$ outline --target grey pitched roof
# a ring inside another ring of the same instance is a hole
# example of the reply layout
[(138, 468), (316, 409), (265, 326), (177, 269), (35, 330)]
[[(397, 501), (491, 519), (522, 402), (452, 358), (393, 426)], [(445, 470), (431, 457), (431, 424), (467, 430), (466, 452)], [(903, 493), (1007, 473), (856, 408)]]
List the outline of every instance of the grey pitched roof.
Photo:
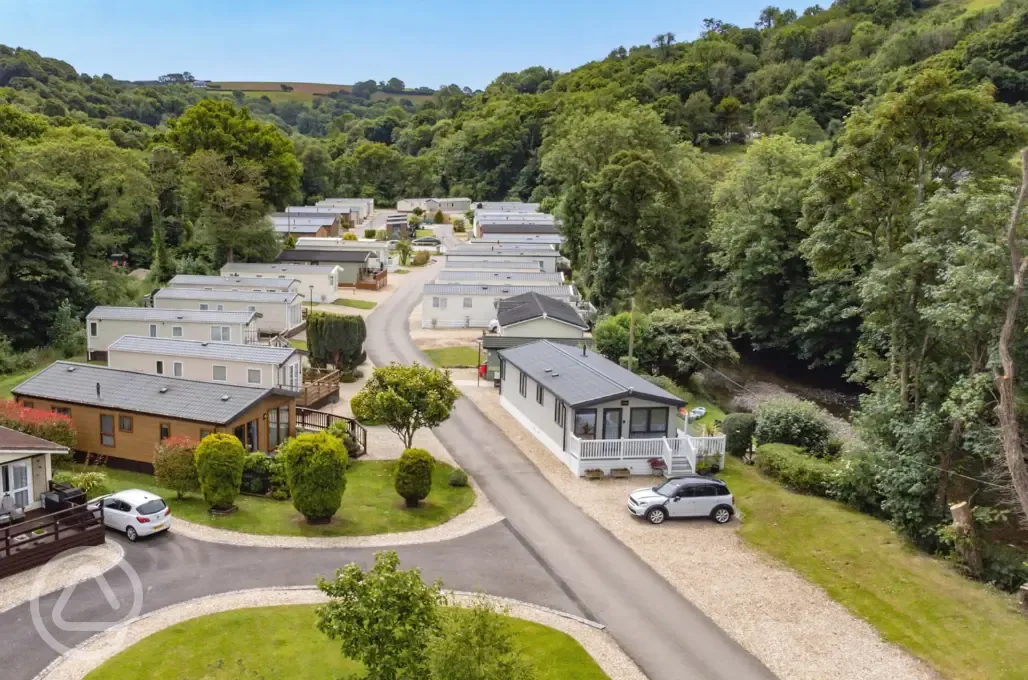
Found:
[(591, 347), (594, 339), (585, 337), (581, 338), (538, 338), (514, 336), (490, 335), (483, 335), (480, 339), (483, 349), (492, 350), (505, 349), (543, 340), (558, 344), (562, 344), (580, 348), (583, 343)]
[(335, 222), (336, 216), (331, 213), (301, 214), (297, 213), (275, 213), (269, 217), (274, 224), (313, 225), (330, 226)]
[(550, 257), (557, 257), (561, 256), (556, 250), (537, 247), (520, 248), (511, 245), (497, 244), (464, 245), (449, 249), (446, 254), (450, 256), (473, 256), (477, 258), (496, 258), (515, 259), (519, 257), (529, 258)]
[(206, 286), (231, 289), (235, 287), (251, 288), (255, 287), (268, 288), (284, 291), (288, 291), (292, 285), (296, 283), (296, 279), (274, 279), (251, 277), (224, 276), (177, 275), (169, 281), (168, 286), (173, 288), (181, 286)]
[(219, 383), (196, 381), (115, 369), (99, 366), (58, 361), (11, 390), (16, 395), (154, 415), (197, 422), (225, 425), (275, 391), (270, 388), (259, 388)]
[(283, 263), (296, 262), (352, 263), (364, 263), (371, 257), (371, 252), (367, 251), (352, 250), (302, 249), (284, 249), (278, 257), (278, 261)]
[(128, 335), (121, 337), (109, 346), (108, 351), (118, 351), (211, 359), (217, 360), (250, 362), (280, 365), (296, 354), (296, 349), (289, 347), (274, 347), (266, 345), (249, 344), (243, 345), (227, 343)]
[(570, 304), (533, 291), (502, 300), (498, 306), (497, 319), (501, 327), (515, 324), (538, 318), (550, 318), (583, 329), (587, 329), (588, 325)]
[(93, 309), (87, 316), (87, 320), (126, 320), (207, 323), (248, 323), (256, 317), (257, 312), (241, 311), (227, 311), (138, 307), (117, 307), (101, 306)]
[(555, 224), (526, 223), (510, 221), (511, 222), (493, 223), (480, 223), (480, 229), (483, 234), (559, 234)]
[(477, 260), (455, 261), (448, 261), (445, 266), (444, 270), (463, 269), (494, 270), (522, 270), (536, 272), (541, 271), (538, 262), (524, 259), (511, 259), (509, 260)]
[(675, 406), (685, 406), (684, 401), (615, 363), (594, 352), (542, 340), (499, 351), (500, 356), (552, 392), (569, 405), (577, 408), (612, 400), (633, 397), (650, 400)]
[(325, 225), (303, 225), (279, 223), (273, 223), (274, 230), (278, 233), (314, 234)]
[(507, 272), (488, 270), (445, 269), (437, 275), (436, 282), (476, 282), (480, 283), (493, 282), (500, 283), (533, 281), (549, 283), (555, 285), (561, 285), (564, 280), (561, 272), (549, 273), (539, 271)]
[(276, 277), (281, 275), (298, 274), (323, 274), (327, 276), (334, 272), (336, 266), (331, 264), (321, 265), (313, 265), (286, 263), (229, 263), (222, 267), (222, 271), (249, 273), (267, 273)]
[(547, 247), (554, 245), (559, 245), (564, 242), (564, 237), (559, 234), (500, 234), (492, 233), (472, 240), (471, 243), (480, 245), (487, 244), (494, 244), (503, 245), (507, 244), (536, 245)]
[(386, 216), (386, 223), (402, 223), (406, 224), (408, 221), (407, 216), (403, 214), (390, 214)]
[(467, 296), (480, 295), (498, 296), (502, 295), (511, 296), (532, 292), (536, 292), (553, 297), (562, 298), (569, 298), (575, 296), (571, 286), (529, 286), (481, 284), (483, 285), (448, 283), (429, 283), (424, 286), (424, 295), (463, 295)]
[(168, 288), (163, 288), (154, 294), (155, 299), (180, 300), (199, 300), (251, 302), (258, 303), (291, 303), (301, 296), (294, 292), (283, 292), (215, 290)]
[(68, 453), (67, 447), (18, 431), (4, 427), (0, 427), (0, 453), (11, 454), (17, 454), (24, 453), (28, 455), (43, 453)]

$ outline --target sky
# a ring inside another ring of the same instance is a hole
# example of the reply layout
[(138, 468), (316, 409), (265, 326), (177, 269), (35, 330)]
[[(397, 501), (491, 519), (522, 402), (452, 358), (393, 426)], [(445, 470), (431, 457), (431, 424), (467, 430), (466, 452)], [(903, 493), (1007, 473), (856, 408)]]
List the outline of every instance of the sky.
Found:
[[(25, 48), (66, 61), (81, 72), (97, 75), (107, 73), (124, 80), (151, 80), (164, 73), (190, 71), (195, 77), (210, 80), (286, 81), (349, 84), (361, 80), (399, 78), (409, 87), (450, 84), (483, 88), (501, 73), (538, 65), (564, 71), (605, 56), (614, 48), (648, 43), (657, 33), (673, 32), (679, 41), (696, 38), (705, 16), (750, 27), (769, 0), (727, 0), (717, 3), (645, 0), (367, 0), (363, 2), (319, 0), (172, 0), (0, 0), (0, 44)], [(807, 3), (776, 3), (800, 11)]]

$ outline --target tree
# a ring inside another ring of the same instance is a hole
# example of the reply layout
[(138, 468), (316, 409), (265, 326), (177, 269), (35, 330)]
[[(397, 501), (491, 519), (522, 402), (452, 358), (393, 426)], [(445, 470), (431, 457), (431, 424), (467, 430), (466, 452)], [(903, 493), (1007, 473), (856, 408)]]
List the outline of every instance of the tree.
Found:
[(446, 219), (445, 215), (442, 210), (437, 210), (433, 218), (433, 222), (436, 224), (441, 224), (445, 223)]
[(374, 566), (366, 573), (355, 562), (336, 572), (334, 580), (319, 579), (318, 587), (331, 601), (316, 608), (318, 629), (334, 640), (340, 641), (343, 656), (363, 661), (369, 680), (402, 680), (428, 677), (428, 648), (440, 624), (439, 605), (444, 602), (439, 583), (428, 585), (423, 582), (418, 569), (399, 571), (399, 556), (394, 552), (376, 552)]
[(170, 280), (175, 274), (175, 265), (168, 251), (164, 226), (159, 217), (155, 215), (152, 238), (153, 244), (153, 253), (150, 271), (150, 279), (160, 286)]
[(453, 406), (460, 394), (447, 372), (417, 364), (407, 366), (393, 363), (387, 366), (376, 368), (368, 382), (351, 401), (352, 410), (358, 420), (378, 422), (384, 424), (400, 438), (406, 448), (411, 449), (415, 432), (422, 427), (435, 427), (449, 418)]
[(360, 315), (345, 315), (322, 312), (312, 312), (307, 317), (307, 335), (311, 363), (316, 366), (332, 365), (343, 371), (351, 371), (364, 362), (366, 357), (363, 347), (367, 334), (365, 321)]
[(805, 144), (816, 144), (824, 141), (828, 138), (824, 131), (810, 113), (806, 111), (800, 111), (788, 126), (786, 133), (798, 141)]
[(385, 90), (389, 92), (400, 93), (404, 92), (405, 88), (405, 83), (398, 78), (394, 77), (387, 81)]
[(431, 490), (432, 482), (432, 474), (435, 463), (434, 459), (429, 452), (423, 449), (407, 448), (397, 462), (394, 479), (394, 485), (398, 494), (405, 499), (407, 508), (416, 508), (421, 500), (427, 497)]
[(280, 446), (278, 455), (285, 467), (288, 486), (294, 507), (304, 516), (309, 524), (328, 523), (339, 509), (346, 484), (345, 474), (348, 462), (347, 452), (339, 438), (325, 432), (301, 434)]
[(72, 246), (60, 232), (54, 204), (35, 195), (10, 190), (0, 192), (0, 276), (0, 327), (18, 351), (48, 344), (48, 333), (63, 302), (79, 300), (86, 289), (72, 261)]
[[(596, 324), (593, 331), (594, 342), (596, 351), (618, 364), (628, 355), (630, 329), (632, 312), (623, 312), (616, 315), (605, 317)], [(635, 311), (635, 331), (633, 353), (634, 358), (638, 359), (640, 353), (648, 356), (650, 352), (649, 347), (643, 344), (648, 324), (648, 316)]]
[(432, 680), (533, 680), (535, 674), (530, 663), (526, 660), (509, 623), (484, 597), (478, 597), (469, 608), (443, 618), (440, 633), (431, 645), (429, 664)]
[(242, 443), (235, 436), (224, 433), (214, 433), (205, 437), (196, 448), (195, 459), (200, 487), (206, 502), (211, 509), (223, 511), (231, 509), (240, 489), (245, 459), (245, 453)]
[(410, 241), (406, 240), (401, 240), (396, 245), (396, 253), (402, 266), (407, 266), (410, 261), (411, 255), (413, 251)]
[(717, 120), (713, 111), (713, 103), (705, 90), (701, 90), (690, 94), (684, 105), (681, 115), (684, 125), (689, 133), (691, 140), (695, 143), (701, 134), (713, 132), (716, 128)]
[(649, 369), (671, 378), (679, 384), (685, 384), (693, 373), (705, 367), (722, 365), (738, 361), (738, 356), (726, 335), (722, 324), (716, 321), (705, 311), (685, 309), (658, 309), (649, 314), (644, 343), (649, 347), (650, 357), (640, 356), (640, 362), (646, 361)]
[(154, 475), (158, 484), (164, 487), (174, 490), (178, 499), (183, 499), (186, 493), (200, 490), (200, 486), (194, 454), (197, 443), (185, 437), (172, 437), (158, 443), (155, 448), (154, 457)]
[(297, 240), (294, 234), (289, 233), (286, 239), (283, 244), (283, 250), (291, 250), (295, 249), (297, 244)]
[(725, 436), (725, 449), (729, 454), (741, 456), (751, 451), (756, 424), (756, 419), (754, 415), (747, 413), (731, 413), (726, 415), (722, 423), (721, 429)]

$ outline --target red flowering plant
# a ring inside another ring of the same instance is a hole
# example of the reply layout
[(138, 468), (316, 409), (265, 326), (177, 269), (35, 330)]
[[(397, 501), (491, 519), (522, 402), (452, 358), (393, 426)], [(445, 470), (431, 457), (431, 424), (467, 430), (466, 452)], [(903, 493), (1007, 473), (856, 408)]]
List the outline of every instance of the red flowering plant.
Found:
[(70, 417), (54, 412), (41, 409), (29, 408), (12, 400), (0, 400), (0, 426), (26, 433), (72, 449), (75, 445), (77, 438), (77, 433)]

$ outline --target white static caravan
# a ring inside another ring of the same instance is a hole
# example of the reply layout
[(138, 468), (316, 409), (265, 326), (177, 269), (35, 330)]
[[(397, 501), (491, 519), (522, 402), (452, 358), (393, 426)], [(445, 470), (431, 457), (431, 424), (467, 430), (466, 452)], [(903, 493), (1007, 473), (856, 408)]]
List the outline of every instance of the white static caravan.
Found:
[(172, 278), (167, 285), (171, 288), (184, 288), (208, 290), (227, 290), (261, 292), (299, 292), (297, 279), (277, 279), (251, 277), (225, 276), (184, 275), (180, 274)]
[(487, 328), (496, 319), (499, 301), (532, 291), (569, 303), (578, 299), (571, 285), (545, 286), (497, 285), (467, 285), (451, 283), (433, 283), (425, 285), (422, 303), (422, 328)]
[(387, 267), (390, 261), (389, 256), (389, 244), (383, 241), (365, 240), (352, 241), (339, 238), (322, 238), (306, 237), (297, 239), (296, 250), (331, 250), (364, 251), (370, 252), (372, 256), (367, 263), (370, 270), (379, 270)]
[(221, 269), (222, 276), (239, 276), (247, 278), (297, 280), (296, 293), (320, 303), (330, 303), (337, 299), (341, 275), (341, 269), (335, 265), (313, 265), (269, 263), (227, 263)]
[(427, 213), (432, 214), (439, 210), (446, 212), (464, 212), (471, 208), (472, 202), (470, 198), (452, 198), (445, 197), (441, 198), (414, 198), (402, 199), (397, 202), (397, 210), (403, 212), (410, 212), (417, 208), (421, 209)]
[(528, 246), (533, 246), (547, 248), (560, 246), (564, 241), (564, 237), (559, 234), (487, 234), (469, 241), (471, 245)]
[(478, 246), (459, 246), (446, 252), (446, 267), (450, 268), (452, 263), (472, 261), (489, 261), (494, 262), (516, 260), (522, 260), (534, 263), (540, 271), (551, 273), (556, 272), (558, 263), (562, 256), (554, 249), (517, 249), (501, 248), (491, 249)]
[(511, 212), (538, 213), (540, 207), (540, 203), (528, 203), (511, 201), (495, 202), (480, 201), (478, 202), (473, 202), (471, 207), (476, 213), (480, 211), (487, 212), (500, 212), (504, 213)]
[(562, 272), (548, 273), (537, 271), (509, 272), (486, 270), (445, 269), (437, 275), (435, 283), (454, 283), (478, 285), (506, 285), (529, 286), (559, 286), (564, 284), (564, 276)]
[(110, 368), (203, 381), (293, 391), (299, 391), (302, 386), (302, 372), (301, 355), (293, 348), (261, 345), (238, 346), (224, 343), (132, 336), (123, 336), (109, 346), (107, 360)]
[(330, 198), (316, 202), (315, 207), (326, 207), (330, 208), (349, 207), (357, 207), (360, 221), (366, 220), (374, 212), (374, 199), (370, 198)]
[(488, 259), (453, 261), (447, 261), (444, 271), (457, 270), (475, 270), (503, 272), (542, 272), (538, 262), (516, 258), (509, 259)]
[(219, 341), (240, 344), (258, 343), (259, 337), (257, 313), (253, 311), (237, 311), (197, 310), (195, 306), (191, 309), (163, 309), (144, 307), (96, 307), (86, 316), (87, 332), (87, 356), (90, 360), (105, 359), (109, 345), (124, 335), (141, 335), (158, 338), (170, 338), (203, 341)]
[(156, 292), (153, 297), (154, 307), (158, 309), (181, 309), (255, 312), (260, 315), (256, 323), (260, 333), (275, 335), (286, 332), (302, 324), (302, 307), (303, 297), (296, 293), (287, 292), (283, 293), (181, 289), (165, 288)]

